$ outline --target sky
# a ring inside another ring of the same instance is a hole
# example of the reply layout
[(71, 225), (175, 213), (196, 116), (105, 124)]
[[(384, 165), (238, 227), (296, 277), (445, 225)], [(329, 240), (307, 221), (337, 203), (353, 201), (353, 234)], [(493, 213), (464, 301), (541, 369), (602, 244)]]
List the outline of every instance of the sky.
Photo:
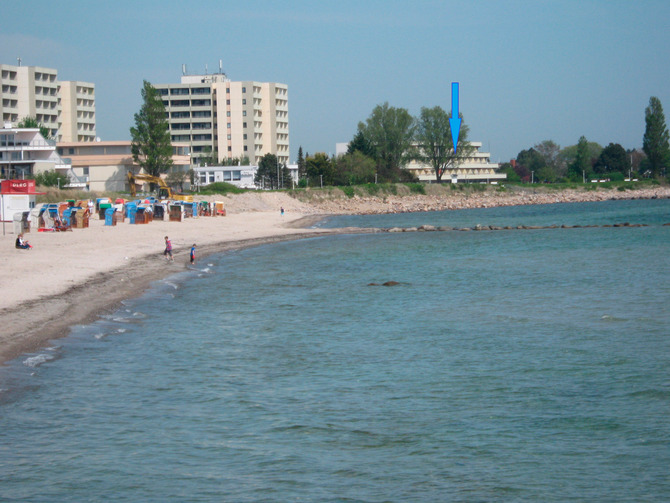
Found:
[(469, 140), (482, 142), (494, 162), (504, 162), (543, 140), (552, 140), (563, 147), (576, 144), (580, 136), (601, 144), (620, 143), (625, 149), (641, 148), (645, 125), (644, 110), (653, 95), (670, 111), (670, 3), (666, 0), (519, 0), (515, 1), (343, 0), (285, 0), (281, 2), (256, 0), (149, 0), (84, 1), (0, 0), (3, 15), (0, 24), (0, 63), (15, 65), (20, 56), (23, 65), (57, 68), (59, 80), (77, 80), (96, 84), (96, 134), (103, 140), (130, 140), (129, 130), (140, 107), (143, 79), (156, 84), (179, 83), (184, 63), (189, 74), (216, 73), (221, 59), (224, 71), (231, 80), (287, 83), (289, 91), (290, 159), (294, 163), (300, 146), (304, 152), (335, 154), (335, 143), (351, 141), (359, 122), (367, 120), (375, 106), (385, 102), (419, 116), (421, 108), (439, 106), (451, 112), (451, 82), (459, 82), (459, 109), (470, 130)]

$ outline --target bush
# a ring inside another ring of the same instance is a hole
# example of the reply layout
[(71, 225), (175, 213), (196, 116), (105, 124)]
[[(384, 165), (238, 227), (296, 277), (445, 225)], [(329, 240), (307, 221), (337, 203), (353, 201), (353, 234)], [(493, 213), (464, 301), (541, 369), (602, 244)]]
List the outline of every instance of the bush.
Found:
[(66, 175), (59, 173), (54, 170), (48, 170), (50, 171), (41, 172), (34, 175), (36, 185), (47, 187), (63, 187), (69, 183), (69, 179)]
[(355, 193), (354, 188), (355, 187), (349, 186), (340, 187), (341, 189), (347, 197), (352, 198), (353, 198)]
[(242, 189), (231, 184), (224, 182), (216, 182), (205, 186), (200, 189), (200, 194), (207, 195), (219, 194), (224, 195), (229, 193), (238, 194), (246, 192), (246, 189)]
[(407, 183), (405, 184), (409, 189), (411, 193), (413, 193), (425, 195), (426, 193), (424, 184), (420, 183)]

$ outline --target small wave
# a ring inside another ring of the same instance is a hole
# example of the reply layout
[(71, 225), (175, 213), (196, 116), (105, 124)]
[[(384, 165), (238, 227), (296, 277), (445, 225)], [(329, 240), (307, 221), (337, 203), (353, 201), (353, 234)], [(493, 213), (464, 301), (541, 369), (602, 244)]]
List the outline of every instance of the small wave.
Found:
[(146, 318), (146, 314), (138, 311), (139, 312), (133, 312), (133, 317), (142, 319)]
[(609, 315), (603, 315), (601, 318), (602, 321), (613, 322), (620, 322), (627, 321), (627, 319), (623, 318), (614, 317)]
[(54, 357), (50, 355), (44, 354), (40, 354), (35, 356), (30, 357), (23, 361), (23, 364), (31, 368), (35, 368), (44, 363), (53, 359)]
[(211, 268), (210, 270), (210, 267), (205, 267), (207, 268), (201, 269), (201, 272), (207, 273), (210, 272)]
[(176, 284), (172, 282), (164, 280), (163, 283), (174, 288), (176, 290), (180, 289), (178, 288), (180, 287)]
[(128, 330), (124, 328), (119, 328), (115, 331), (118, 333), (124, 333)]
[(99, 340), (107, 336), (109, 334), (103, 333), (97, 333), (99, 334), (95, 334), (94, 337)]

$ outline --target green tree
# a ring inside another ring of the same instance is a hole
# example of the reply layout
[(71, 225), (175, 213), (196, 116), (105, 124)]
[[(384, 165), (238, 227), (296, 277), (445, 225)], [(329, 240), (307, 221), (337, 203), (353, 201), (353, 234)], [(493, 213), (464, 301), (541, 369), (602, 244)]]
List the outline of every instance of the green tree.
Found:
[(139, 112), (134, 115), (135, 127), (131, 127), (130, 131), (132, 140), (131, 149), (134, 161), (143, 168), (146, 173), (153, 176), (157, 176), (168, 171), (172, 165), (172, 155), (173, 151), (165, 109), (162, 101), (157, 91), (148, 81), (144, 81), (142, 92), (143, 104)]
[(540, 179), (549, 181), (553, 181), (565, 175), (567, 167), (559, 162), (560, 146), (551, 140), (544, 140), (533, 147), (540, 155), (543, 158), (545, 167), (540, 169), (541, 172)]
[(320, 186), (322, 182), (323, 186), (330, 185), (334, 185), (334, 170), (332, 160), (324, 153), (316, 153), (315, 155), (306, 157), (306, 171), (310, 186)]
[[(574, 162), (577, 156), (578, 143), (574, 145), (568, 146), (561, 149), (558, 155), (557, 161), (563, 174), (564, 171), (566, 174), (570, 167)], [(587, 156), (590, 162), (594, 162), (599, 156), (603, 149), (603, 147), (595, 142), (587, 142)], [(580, 170), (578, 180), (582, 181), (582, 175)]]
[(643, 150), (646, 155), (653, 176), (657, 176), (661, 175), (670, 162), (670, 155), (669, 134), (666, 124), (663, 109), (660, 100), (656, 97), (651, 97), (648, 106), (645, 110), (645, 120), (646, 126), (643, 138)]
[(302, 179), (306, 178), (306, 168), (305, 157), (304, 157), (302, 148), (300, 145), (298, 152), (297, 164), (298, 168), (298, 180), (302, 180)]
[(543, 181), (540, 177), (539, 171), (547, 167), (544, 159), (540, 153), (533, 148), (522, 150), (516, 157), (517, 172), (521, 177), (523, 181)]
[(334, 185), (356, 185), (375, 182), (375, 161), (358, 150), (354, 150), (354, 152), (339, 156), (334, 161), (335, 165), (334, 180)]
[(39, 129), (42, 137), (47, 140), (51, 140), (52, 138), (51, 130), (45, 126), (41, 123), (37, 121), (36, 117), (29, 116), (24, 118), (17, 124), (17, 128), (24, 129)]
[(173, 187), (178, 187), (180, 193), (184, 191), (184, 184), (190, 177), (193, 170), (189, 170), (185, 171), (180, 170), (178, 171), (173, 171), (168, 174), (166, 178), (166, 182), (169, 186)]
[(37, 185), (48, 187), (57, 187), (62, 188), (69, 184), (69, 178), (64, 174), (58, 172), (54, 170), (50, 170), (38, 173), (33, 176)]
[(423, 107), (417, 122), (415, 139), (416, 143), (416, 159), (422, 163), (430, 165), (435, 172), (436, 180), (440, 182), (445, 171), (449, 168), (457, 165), (464, 159), (470, 156), (474, 149), (467, 140), (469, 127), (462, 123), (458, 138), (458, 147), (455, 153), (450, 124), (451, 114), (446, 112), (438, 106), (432, 108)]
[(273, 189), (278, 186), (279, 174), (278, 170), (279, 168), (278, 158), (273, 154), (268, 153), (261, 158), (255, 177), (255, 182), (262, 185), (265, 188)]
[(627, 174), (630, 167), (630, 161), (625, 149), (619, 144), (610, 143), (607, 147), (604, 148), (593, 167), (594, 172), (599, 173), (618, 173)]
[(577, 145), (575, 157), (572, 163), (570, 164), (568, 174), (571, 180), (576, 181), (582, 181), (584, 176), (590, 177), (592, 170), (592, 166), (587, 139), (583, 136), (581, 136)]
[(357, 151), (370, 158), (375, 159), (376, 155), (375, 149), (363, 132), (360, 129), (354, 136), (351, 142), (349, 142), (347, 149), (347, 154), (352, 154)]
[(415, 129), (415, 121), (406, 109), (391, 107), (386, 103), (375, 107), (365, 123), (361, 122), (358, 125), (358, 130), (374, 149), (375, 159), (377, 163), (378, 172), (382, 180), (392, 182), (402, 179), (401, 169), (410, 161), (413, 156), (412, 146)]
[(499, 172), (506, 174), (506, 180), (510, 182), (521, 182), (521, 177), (515, 170), (512, 164), (508, 162), (505, 163), (501, 164), (499, 168)]

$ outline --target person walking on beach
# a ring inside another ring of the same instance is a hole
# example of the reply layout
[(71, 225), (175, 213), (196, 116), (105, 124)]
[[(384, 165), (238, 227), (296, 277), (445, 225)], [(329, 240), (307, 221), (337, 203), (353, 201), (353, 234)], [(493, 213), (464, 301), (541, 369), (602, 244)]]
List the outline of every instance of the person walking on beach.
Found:
[(281, 216), (284, 216), (284, 211), (285, 211), (283, 207), (284, 206), (280, 207), (280, 210)]
[(190, 253), (190, 263), (193, 264), (195, 263), (195, 256), (196, 248), (196, 244), (194, 243), (191, 248)]
[(171, 242), (168, 237), (169, 236), (165, 236), (165, 246), (164, 255), (166, 259), (167, 260), (172, 261), (174, 260), (172, 254), (172, 246)]

